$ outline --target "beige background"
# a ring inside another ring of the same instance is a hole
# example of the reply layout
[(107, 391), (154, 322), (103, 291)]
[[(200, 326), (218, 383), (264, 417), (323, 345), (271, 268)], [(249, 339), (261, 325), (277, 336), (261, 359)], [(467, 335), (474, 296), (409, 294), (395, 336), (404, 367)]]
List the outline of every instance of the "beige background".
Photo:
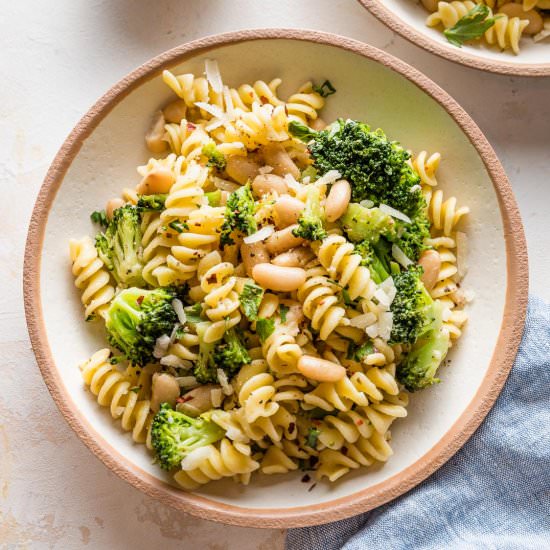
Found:
[(67, 0), (7, 2), (3, 7), (0, 61), (0, 176), (1, 187), (0, 214), (4, 229), (0, 238), (0, 336), (4, 359), (0, 371), (0, 548), (178, 548), (245, 549), (283, 547), (283, 533), (223, 526), (200, 521), (158, 504), (115, 477), (81, 444), (59, 415), (40, 377), (28, 341), (22, 309), (21, 268), (26, 227), (38, 188), (47, 168), (64, 137), (93, 101), (120, 77), (150, 57), (180, 43), (209, 34), (242, 28), (278, 26), (314, 28), (346, 35), (369, 42), (415, 65), (452, 94), (473, 116), (501, 156), (520, 202), (530, 248), (532, 291), (549, 300), (550, 252), (547, 207), (550, 203), (550, 185), (547, 168), (550, 160), (550, 79), (534, 80), (487, 75), (442, 61), (395, 37), (365, 12), (354, 0), (213, 0), (131, 1)]

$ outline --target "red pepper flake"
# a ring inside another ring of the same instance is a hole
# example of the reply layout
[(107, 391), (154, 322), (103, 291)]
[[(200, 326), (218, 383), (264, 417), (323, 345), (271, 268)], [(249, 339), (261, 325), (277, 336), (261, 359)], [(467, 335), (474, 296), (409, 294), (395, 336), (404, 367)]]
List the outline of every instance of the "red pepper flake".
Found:
[(363, 423), (363, 420), (359, 419), (356, 421), (356, 425), (360, 426), (363, 425), (364, 421)]
[(321, 421), (314, 419), (312, 420), (312, 424), (316, 426), (320, 426), (321, 425)]
[(140, 305), (141, 305), (144, 299), (144, 295), (140, 296), (136, 299), (137, 304)]
[(348, 452), (348, 448), (344, 446), (341, 449), (341, 453), (345, 456), (346, 456)]
[(307, 483), (308, 482), (311, 480), (310, 476), (307, 474), (306, 474), (301, 478), (301, 482)]
[(193, 399), (195, 397), (191, 396), (181, 396), (183, 397), (179, 397), (176, 399), (176, 403), (184, 403), (189, 401)]
[(295, 423), (293, 422), (291, 422), (288, 427), (288, 433), (291, 434), (294, 432), (295, 428)]
[(260, 96), (260, 99), (261, 103), (265, 105), (265, 104), (269, 103), (269, 102), (268, 98), (264, 96)]
[(319, 460), (318, 457), (314, 456), (311, 456), (310, 459), (309, 458), (311, 468), (315, 468)]
[(192, 123), (188, 122), (187, 125), (187, 130), (192, 131), (196, 129), (196, 125), (195, 125)]

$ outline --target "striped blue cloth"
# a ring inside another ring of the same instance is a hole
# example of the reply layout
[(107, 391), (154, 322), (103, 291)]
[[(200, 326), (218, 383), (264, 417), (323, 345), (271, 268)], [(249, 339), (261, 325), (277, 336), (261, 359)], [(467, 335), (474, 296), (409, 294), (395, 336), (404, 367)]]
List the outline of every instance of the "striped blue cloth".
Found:
[(550, 549), (550, 306), (539, 299), (530, 298), (525, 333), (511, 374), (496, 404), (472, 438), (448, 463), (415, 489), (388, 504), (353, 518), (316, 527), (289, 530), (287, 537), (286, 550), (389, 549), (439, 550), (444, 548), (465, 550), (494, 549)]

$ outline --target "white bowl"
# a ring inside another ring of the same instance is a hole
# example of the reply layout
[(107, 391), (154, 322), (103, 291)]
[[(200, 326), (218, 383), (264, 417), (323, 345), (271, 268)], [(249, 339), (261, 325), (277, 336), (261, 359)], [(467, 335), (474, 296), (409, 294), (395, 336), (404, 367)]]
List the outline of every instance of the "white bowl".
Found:
[[(25, 262), (25, 308), (33, 347), (46, 383), (63, 415), (82, 440), (109, 468), (141, 490), (181, 510), (213, 520), (258, 527), (300, 526), (332, 521), (373, 508), (409, 490), (448, 460), (475, 430), (492, 405), (507, 376), (521, 338), (527, 299), (527, 264), (525, 240), (517, 206), (505, 174), (490, 145), (467, 114), (441, 89), (408, 65), (372, 47), (334, 35), (302, 30), (257, 30), (215, 36), (180, 46), (146, 63), (109, 90), (84, 117), (69, 136), (51, 166), (35, 206), (28, 237)], [(441, 151), (443, 158), (440, 176), (442, 187), (472, 209), (467, 229), (470, 246), (470, 270), (464, 283), (476, 293), (465, 334), (451, 354), (452, 366), (442, 369), (443, 383), (412, 396), (408, 418), (392, 426), (394, 455), (386, 465), (371, 471), (362, 469), (333, 484), (320, 483), (310, 493), (299, 479), (303, 474), (258, 477), (246, 488), (229, 481), (215, 482), (191, 494), (177, 489), (156, 465), (142, 445), (135, 445), (85, 389), (77, 365), (105, 344), (101, 330), (83, 322), (79, 297), (71, 276), (68, 255), (68, 238), (94, 233), (89, 214), (136, 180), (135, 167), (148, 159), (143, 137), (153, 112), (172, 96), (159, 75), (164, 68), (200, 74), (206, 57), (218, 59), (225, 81), (232, 85), (261, 78), (283, 77), (286, 93), (308, 78), (330, 78), (339, 92), (330, 98), (324, 115), (327, 120), (340, 116), (363, 119), (414, 150)]]
[(510, 75), (537, 76), (550, 76), (550, 42), (546, 41), (536, 43), (529, 37), (521, 38), (520, 53), (516, 55), (509, 51), (501, 52), (498, 48), (481, 43), (475, 44), (466, 44), (459, 48), (449, 43), (439, 28), (427, 28), (425, 21), (429, 14), (418, 0), (357, 0), (368, 10), (391, 29), (418, 46), (449, 60), (485, 71)]

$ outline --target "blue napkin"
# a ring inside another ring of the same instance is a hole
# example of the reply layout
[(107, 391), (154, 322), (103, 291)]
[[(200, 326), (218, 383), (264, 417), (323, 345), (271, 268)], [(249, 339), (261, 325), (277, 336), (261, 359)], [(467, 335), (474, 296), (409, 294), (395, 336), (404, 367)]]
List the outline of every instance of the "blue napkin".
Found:
[(550, 549), (550, 306), (539, 299), (530, 298), (526, 326), (519, 352), (509, 378), (495, 406), (469, 441), (449, 462), (416, 488), (392, 502), (359, 516), (322, 526), (289, 530), (287, 537), (287, 550), (378, 549), (469, 549)]

